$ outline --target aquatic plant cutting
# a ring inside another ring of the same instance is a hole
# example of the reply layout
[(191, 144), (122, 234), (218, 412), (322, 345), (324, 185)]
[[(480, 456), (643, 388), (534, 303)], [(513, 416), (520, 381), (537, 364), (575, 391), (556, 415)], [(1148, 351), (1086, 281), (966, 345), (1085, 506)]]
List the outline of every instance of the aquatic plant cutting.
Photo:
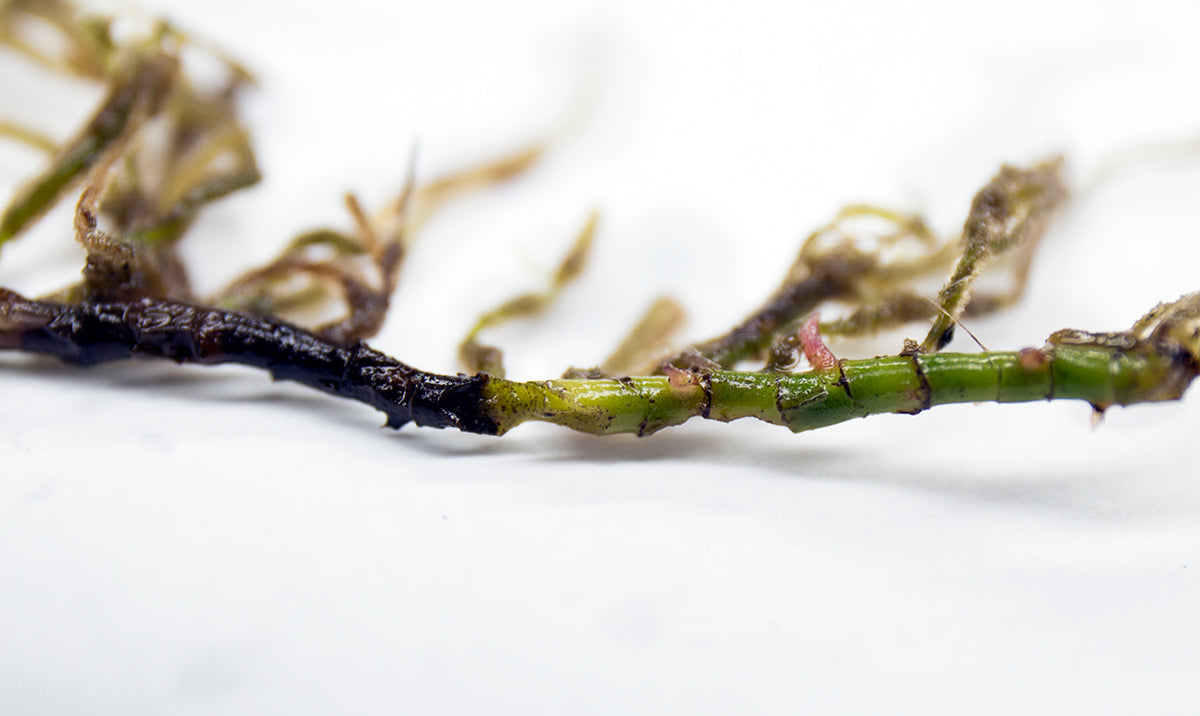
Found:
[[(88, 254), (80, 281), (51, 295), (33, 298), (0, 288), (0, 349), (46, 355), (81, 366), (138, 358), (205, 364), (239, 363), (335, 396), (361, 402), (383, 413), (389, 427), (426, 426), (499, 436), (525, 421), (549, 422), (590, 434), (633, 433), (642, 436), (697, 418), (728, 421), (749, 416), (799, 432), (878, 414), (919, 412), (950, 403), (1086, 400), (1098, 415), (1113, 406), (1180, 399), (1200, 369), (1200, 293), (1164, 300), (1128, 329), (1098, 332), (1066, 328), (1013, 350), (955, 353), (942, 351), (972, 317), (1004, 309), (1019, 299), (1038, 244), (1069, 195), (1059, 157), (1000, 169), (970, 202), (961, 235), (944, 239), (933, 234), (919, 216), (870, 205), (850, 205), (802, 242), (798, 256), (762, 307), (722, 335), (674, 350), (668, 349), (681, 309), (670, 299), (654, 303), (610, 358), (547, 380), (517, 381), (504, 378), (503, 354), (479, 337), (493, 325), (540, 311), (582, 271), (598, 228), (594, 217), (586, 221), (548, 291), (518, 296), (481, 317), (460, 348), (465, 372), (452, 375), (424, 372), (368, 345), (383, 324), (407, 254), (427, 218), (467, 191), (482, 191), (521, 174), (547, 151), (547, 145), (527, 146), (454, 174), (419, 182), (413, 170), (396, 199), (373, 213), (348, 195), (349, 229), (319, 229), (299, 235), (270, 262), (244, 273), (215, 295), (194, 294), (178, 246), (203, 208), (260, 180), (259, 169), (236, 104), (252, 76), (243, 66), (165, 23), (143, 38), (117, 40), (109, 18), (86, 16), (64, 2), (6, 3), (0, 16), (0, 42), (41, 64), (106, 87), (100, 106), (67, 143), (52, 142), (32, 127), (0, 124), (4, 137), (45, 151), (45, 169), (20, 187), (0, 219), (0, 252), (60, 202), (75, 201), (73, 234)], [(858, 336), (911, 323), (924, 333), (891, 356), (840, 358), (824, 342), (828, 336)], [(180, 58), (185, 48), (207, 52), (224, 69), (224, 81), (212, 87), (191, 81)], [(999, 292), (975, 287), (983, 272), (1006, 272), (1010, 286)], [(60, 41), (51, 49), (38, 44), (31, 27), (55, 32)], [(919, 287), (933, 278), (942, 284), (934, 296)]]

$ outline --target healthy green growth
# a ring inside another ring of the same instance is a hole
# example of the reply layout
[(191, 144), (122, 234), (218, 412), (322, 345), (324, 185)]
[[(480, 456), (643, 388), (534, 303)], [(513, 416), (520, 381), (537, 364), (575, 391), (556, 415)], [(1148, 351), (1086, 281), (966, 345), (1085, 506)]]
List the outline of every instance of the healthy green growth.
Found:
[[(60, 0), (11, 0), (0, 5), (0, 43), (54, 70), (103, 83), (107, 89), (98, 109), (71, 140), (58, 145), (31, 128), (0, 122), (0, 135), (47, 152), (47, 167), (20, 189), (0, 218), (0, 246), (20, 236), (55, 204), (78, 190), (74, 230), (88, 256), (79, 283), (37, 300), (0, 288), (0, 349), (40, 353), (83, 365), (142, 356), (198, 363), (239, 363), (377, 408), (394, 428), (409, 423), (498, 435), (525, 421), (546, 421), (593, 434), (646, 434), (699, 417), (726, 421), (749, 416), (801, 431), (880, 413), (916, 413), (944, 403), (1084, 399), (1100, 412), (1113, 405), (1179, 399), (1200, 369), (1200, 293), (1158, 306), (1128, 330), (1106, 333), (1059, 330), (1040, 347), (1007, 352), (941, 353), (963, 318), (1004, 308), (1019, 299), (1038, 240), (1066, 195), (1057, 158), (1026, 168), (1005, 167), (975, 195), (959, 240), (942, 241), (916, 216), (865, 205), (852, 205), (807, 238), (783, 281), (761, 308), (727, 333), (673, 352), (665, 349), (683, 314), (669, 298), (656, 302), (613, 355), (593, 368), (572, 368), (560, 379), (524, 383), (504, 378), (502, 353), (481, 341), (481, 334), (498, 323), (543, 309), (582, 269), (597, 226), (590, 217), (547, 292), (518, 296), (481, 317), (460, 348), (467, 374), (424, 373), (364, 344), (382, 327), (407, 249), (428, 216), (463, 194), (518, 176), (546, 150), (538, 145), (430, 183), (417, 183), (412, 172), (398, 198), (372, 215), (352, 195), (345, 198), (353, 230), (318, 229), (294, 238), (274, 260), (237, 278), (214, 296), (195, 295), (177, 248), (201, 209), (260, 178), (247, 133), (237, 116), (237, 97), (252, 78), (239, 64), (209, 49), (227, 74), (219, 87), (198, 86), (182, 70), (182, 49), (205, 49), (166, 23), (137, 41), (118, 43), (109, 18), (86, 16)], [(860, 335), (911, 322), (930, 323), (923, 341), (909, 341), (898, 355), (839, 361), (821, 336)], [(975, 291), (976, 278), (991, 266), (1011, 272), (1011, 287), (1000, 292)], [(818, 311), (833, 302), (852, 307), (842, 318), (821, 323)], [(935, 298), (926, 298), (918, 284), (938, 275), (948, 277)], [(330, 305), (340, 306), (339, 318), (322, 323), (304, 320)], [(40, 43), (49, 30), (58, 35), (57, 43)], [(762, 369), (738, 370), (754, 360)]]

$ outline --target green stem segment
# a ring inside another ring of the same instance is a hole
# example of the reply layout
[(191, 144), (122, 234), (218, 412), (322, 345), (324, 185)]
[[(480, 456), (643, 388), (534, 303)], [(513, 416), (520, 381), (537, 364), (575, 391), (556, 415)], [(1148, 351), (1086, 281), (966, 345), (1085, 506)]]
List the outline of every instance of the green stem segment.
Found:
[(876, 414), (921, 412), (935, 405), (992, 401), (1004, 403), (1065, 399), (1085, 400), (1101, 411), (1111, 405), (1178, 399), (1198, 370), (1191, 354), (1165, 342), (1146, 343), (1128, 350), (1092, 345), (1049, 345), (1043, 349), (977, 354), (911, 354), (840, 362), (839, 368), (796, 374), (749, 373), (728, 371), (666, 376), (593, 380), (559, 380), (521, 383), (492, 378), (484, 386), (485, 409), (501, 433), (524, 421), (545, 421), (593, 434), (633, 433), (644, 436), (697, 416), (724, 421), (752, 417), (800, 432)]

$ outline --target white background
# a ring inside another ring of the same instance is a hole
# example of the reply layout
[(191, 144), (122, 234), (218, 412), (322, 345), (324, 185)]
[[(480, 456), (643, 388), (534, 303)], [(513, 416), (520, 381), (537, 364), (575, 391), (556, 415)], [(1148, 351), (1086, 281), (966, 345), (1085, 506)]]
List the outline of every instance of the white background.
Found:
[[(1094, 431), (1086, 404), (956, 405), (917, 416), (883, 416), (798, 436), (762, 423), (691, 424), (648, 439), (580, 437), (549, 426), (525, 426), (498, 440), (423, 429), (380, 430), (381, 415), (245, 371), (137, 363), (85, 371), (12, 355), (0, 360), (0, 713), (95, 713), (1195, 713), (1200, 707), (1200, 481), (1195, 464), (1200, 401), (1112, 410)], [(603, 222), (590, 270), (543, 319), (495, 330), (514, 378), (544, 378), (603, 357), (652, 298), (672, 292), (690, 308), (689, 338), (719, 333), (768, 295), (805, 234), (846, 202), (865, 200), (924, 211), (940, 233), (956, 233), (973, 192), (1000, 166), (1066, 153), (1074, 186), (1084, 187), (1115, 152), (1200, 136), (1200, 19), (1192, 2), (819, 3), (551, 2), (257, 3), (218, 0), (145, 3), (245, 60), (263, 81), (246, 103), (266, 182), (208, 212), (188, 243), (201, 288), (214, 288), (314, 224), (346, 225), (339, 196), (350, 188), (377, 205), (398, 187), (414, 140), (427, 178), (544, 135), (589, 86), (590, 118), (527, 178), (459, 203), (428, 226), (405, 268), (394, 313), (374, 345), (428, 370), (455, 371), (454, 346), (476, 315), (514, 292), (540, 287), (589, 209), (600, 208)], [(1045, 242), (1025, 301), (1014, 311), (969, 325), (994, 350), (1039, 344), (1055, 328), (1118, 329), (1158, 302), (1200, 287), (1200, 152), (1177, 149), (1139, 160), (1078, 198)], [(81, 261), (62, 210), (3, 253), (0, 283), (35, 293), (71, 280)], [(23, 80), (4, 64), (5, 113), (53, 113), (61, 136), (84, 116), (95, 90), (63, 94)], [(7, 193), (39, 166), (32, 153), (5, 146), (0, 171)], [(839, 356), (894, 351), (917, 327), (867, 343), (835, 343)]]

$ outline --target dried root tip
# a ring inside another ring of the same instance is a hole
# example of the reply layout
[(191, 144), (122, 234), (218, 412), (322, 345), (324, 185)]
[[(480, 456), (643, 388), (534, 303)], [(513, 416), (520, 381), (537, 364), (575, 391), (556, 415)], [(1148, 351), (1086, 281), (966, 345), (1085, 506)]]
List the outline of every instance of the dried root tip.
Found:
[(823, 370), (837, 367), (838, 363), (837, 359), (832, 352), (824, 343), (820, 335), (820, 313), (814, 312), (806, 320), (801, 328), (798, 336), (801, 349), (812, 369)]

